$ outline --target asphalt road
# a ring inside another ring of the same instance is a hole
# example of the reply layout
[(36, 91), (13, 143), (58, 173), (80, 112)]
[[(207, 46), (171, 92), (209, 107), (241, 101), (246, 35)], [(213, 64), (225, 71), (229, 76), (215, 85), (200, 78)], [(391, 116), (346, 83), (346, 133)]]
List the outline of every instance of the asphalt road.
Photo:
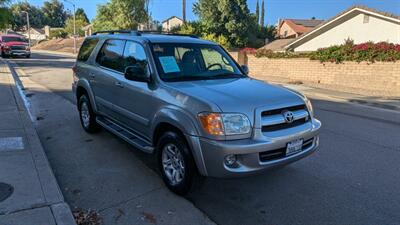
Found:
[[(316, 114), (323, 124), (319, 151), (307, 158), (283, 168), (270, 171), (263, 174), (247, 178), (226, 180), (208, 178), (193, 192), (186, 197), (218, 224), (364, 224), (400, 224), (400, 112), (394, 112), (351, 104), (334, 102), (330, 99), (312, 99)], [(117, 202), (121, 201), (132, 192), (137, 191), (131, 181), (146, 182), (146, 176), (155, 176), (146, 169), (154, 170), (154, 160), (104, 131), (95, 137), (84, 134), (75, 116), (68, 115), (77, 112), (70, 109), (75, 100), (71, 93), (72, 71), (73, 60), (69, 57), (45, 54), (32, 54), (32, 59), (12, 59), (28, 76), (30, 80), (47, 88), (51, 93), (41, 92), (34, 88), (28, 91), (32, 93), (32, 108), (39, 117), (36, 126), (40, 137), (68, 203), (73, 207), (100, 209), (107, 215), (108, 201)], [(143, 174), (130, 175), (131, 164), (143, 164)], [(119, 224), (117, 220), (110, 220), (108, 224)], [(118, 187), (124, 179), (127, 184)]]

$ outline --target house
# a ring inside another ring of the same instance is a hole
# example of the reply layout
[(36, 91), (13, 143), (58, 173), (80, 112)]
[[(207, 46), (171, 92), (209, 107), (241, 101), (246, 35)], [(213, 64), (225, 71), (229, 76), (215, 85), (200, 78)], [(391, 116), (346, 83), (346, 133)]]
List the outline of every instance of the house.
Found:
[(182, 26), (184, 22), (183, 20), (175, 16), (173, 16), (167, 19), (162, 22), (162, 30), (166, 32), (169, 32), (173, 29), (171, 28)]
[(160, 22), (156, 21), (148, 21), (150, 22), (142, 23), (138, 24), (138, 28), (136, 28), (140, 31), (157, 31), (158, 29), (158, 23)]
[(303, 34), (308, 32), (323, 22), (323, 20), (311, 19), (283, 19), (278, 22), (277, 31), (277, 36), (280, 38), (296, 38)]
[(277, 39), (271, 42), (266, 44), (266, 45), (261, 48), (264, 49), (270, 50), (276, 52), (284, 52), (285, 50), (286, 45), (296, 39), (294, 38), (286, 38), (282, 39)]
[(81, 28), (85, 33), (85, 37), (90, 36), (92, 35), (93, 31), (93, 24), (89, 24)]
[(30, 37), (33, 42), (37, 42), (43, 40), (47, 38), (44, 30), (42, 29), (37, 28), (33, 28), (31, 27), (28, 33), (28, 31), (27, 31), (21, 34), (27, 38), (28, 38), (30, 34)]
[(398, 44), (400, 44), (400, 16), (386, 13), (362, 6), (354, 6), (319, 25), (313, 29), (303, 34), (286, 45), (284, 49), (288, 51), (301, 52), (315, 51), (321, 48), (343, 44), (345, 39), (349, 39), (353, 40), (355, 44), (364, 43), (370, 41), (375, 42), (384, 42), (382, 41)]

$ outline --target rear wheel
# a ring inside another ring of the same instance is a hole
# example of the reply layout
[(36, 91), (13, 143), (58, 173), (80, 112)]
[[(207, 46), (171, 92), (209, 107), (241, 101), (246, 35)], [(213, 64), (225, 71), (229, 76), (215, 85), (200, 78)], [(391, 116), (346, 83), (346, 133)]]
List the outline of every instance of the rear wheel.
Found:
[(96, 121), (96, 116), (92, 109), (90, 102), (88, 97), (84, 94), (79, 98), (78, 107), (81, 124), (85, 131), (89, 133), (94, 133), (99, 131), (100, 127)]
[(187, 193), (190, 190), (196, 170), (193, 158), (191, 154), (190, 150), (185, 141), (183, 137), (175, 132), (170, 131), (163, 134), (160, 138), (157, 145), (158, 161), (158, 165), (162, 175), (163, 180), (167, 187), (176, 194), (183, 195)]

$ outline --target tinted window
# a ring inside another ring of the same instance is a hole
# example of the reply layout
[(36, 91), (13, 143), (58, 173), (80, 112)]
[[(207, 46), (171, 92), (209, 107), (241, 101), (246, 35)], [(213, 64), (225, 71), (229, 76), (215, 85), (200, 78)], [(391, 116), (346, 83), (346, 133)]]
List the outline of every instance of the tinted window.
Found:
[(120, 72), (124, 72), (125, 67), (122, 58), (125, 42), (126, 41), (120, 40), (107, 40), (100, 51), (97, 57), (97, 61), (100, 65)]
[(99, 40), (95, 38), (90, 38), (92, 39), (86, 39), (83, 43), (80, 49), (77, 59), (79, 61), (87, 61), (90, 56), (92, 52), (96, 46)]
[(138, 65), (146, 69), (147, 65), (147, 59), (145, 51), (141, 44), (129, 41), (127, 41), (125, 46), (124, 55), (123, 53), (124, 68), (128, 67), (126, 66)]
[(28, 40), (26, 38), (13, 36), (3, 36), (2, 39), (3, 42), (28, 42)]

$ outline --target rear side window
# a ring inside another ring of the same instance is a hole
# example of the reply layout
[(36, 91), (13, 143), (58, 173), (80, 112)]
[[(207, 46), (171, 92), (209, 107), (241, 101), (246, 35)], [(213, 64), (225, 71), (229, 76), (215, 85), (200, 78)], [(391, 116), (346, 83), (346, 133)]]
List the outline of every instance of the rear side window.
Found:
[(107, 40), (100, 51), (98, 55), (96, 60), (101, 66), (121, 72), (124, 72), (125, 67), (124, 66), (123, 53), (124, 49), (125, 41), (121, 40)]
[(87, 61), (90, 56), (92, 52), (96, 46), (99, 40), (96, 38), (89, 38), (91, 39), (86, 39), (83, 43), (80, 49), (77, 59), (79, 61)]

